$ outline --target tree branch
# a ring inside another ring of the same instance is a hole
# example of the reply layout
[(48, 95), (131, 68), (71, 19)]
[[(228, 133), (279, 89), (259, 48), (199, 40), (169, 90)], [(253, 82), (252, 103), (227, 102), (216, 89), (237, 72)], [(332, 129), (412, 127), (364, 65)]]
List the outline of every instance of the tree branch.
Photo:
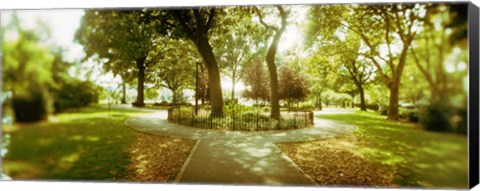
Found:
[(431, 76), (421, 65), (415, 52), (413, 48), (410, 48), (410, 50), (413, 56), (415, 62), (417, 66), (425, 77), (432, 88), (436, 89), (436, 85), (433, 80)]
[(197, 29), (197, 32), (198, 30), (200, 35), (202, 32), (199, 31), (203, 31), (204, 31), (205, 23), (203, 19), (203, 18), (199, 12), (199, 8), (197, 9), (193, 9), (193, 12), (195, 17)]
[(190, 38), (191, 39), (195, 42), (196, 42), (196, 38), (197, 38), (195, 34), (191, 28), (187, 25), (187, 22), (184, 17), (183, 19), (182, 12), (178, 11), (174, 11), (174, 16), (180, 24), (184, 30)]
[(212, 19), (213, 21), (216, 12), (215, 10), (217, 9), (213, 8), (211, 10), (210, 8), (210, 13), (209, 18), (207, 22), (205, 27), (207, 28), (207, 31), (210, 29), (213, 22)]
[(259, 9), (257, 8), (259, 7), (253, 6), (253, 10), (254, 9), (256, 13), (259, 18), (260, 23), (268, 30), (269, 29), (273, 29), (271, 30), (277, 31), (278, 29), (277, 27), (272, 25), (268, 25), (268, 24), (264, 22), (263, 17)]

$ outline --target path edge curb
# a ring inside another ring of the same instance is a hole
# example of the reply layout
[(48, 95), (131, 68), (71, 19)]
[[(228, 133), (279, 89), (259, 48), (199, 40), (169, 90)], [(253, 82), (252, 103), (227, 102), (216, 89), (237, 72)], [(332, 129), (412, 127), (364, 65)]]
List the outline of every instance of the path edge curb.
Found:
[(279, 153), (280, 157), (287, 161), (288, 162), (296, 169), (306, 178), (312, 183), (317, 186), (319, 186), (319, 184), (309, 175), (302, 169), (287, 155), (278, 147), (277, 146), (274, 142), (271, 142), (273, 146)]
[(195, 146), (192, 148), (188, 156), (174, 180), (173, 183), (179, 183), (185, 172), (190, 163), (190, 162), (193, 157), (193, 156), (201, 141), (199, 138), (196, 142)]

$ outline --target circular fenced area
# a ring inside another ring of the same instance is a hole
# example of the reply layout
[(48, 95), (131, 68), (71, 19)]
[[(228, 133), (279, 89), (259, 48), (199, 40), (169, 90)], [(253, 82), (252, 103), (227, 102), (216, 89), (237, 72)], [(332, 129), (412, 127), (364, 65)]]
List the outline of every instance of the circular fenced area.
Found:
[(177, 124), (199, 128), (238, 131), (256, 131), (279, 130), (283, 130), (304, 128), (313, 126), (313, 111), (282, 111), (278, 120), (270, 117), (270, 113), (259, 110), (244, 112), (226, 112), (221, 116), (212, 116), (210, 110), (206, 109), (201, 109), (195, 114), (193, 107), (171, 107), (168, 111), (168, 121)]

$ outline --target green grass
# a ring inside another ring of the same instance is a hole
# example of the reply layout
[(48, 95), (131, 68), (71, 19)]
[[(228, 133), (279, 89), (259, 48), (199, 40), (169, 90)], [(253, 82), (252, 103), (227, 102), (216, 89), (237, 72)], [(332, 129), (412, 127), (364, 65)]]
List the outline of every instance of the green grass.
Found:
[(124, 125), (124, 120), (130, 116), (137, 114), (133, 111), (112, 110), (110, 114), (107, 109), (96, 107), (82, 108), (77, 112), (64, 113), (56, 115), (58, 122), (43, 122), (31, 124), (23, 124), (19, 125), (19, 129), (11, 133), (11, 143), (7, 154), (3, 162), (3, 169), (10, 176), (14, 178), (60, 180), (105, 180), (109, 181), (122, 180), (129, 172), (126, 167), (130, 163), (130, 159), (126, 149), (130, 145), (133, 140), (134, 136), (131, 130)]
[(460, 134), (431, 132), (423, 129), (415, 124), (401, 122), (387, 121), (385, 117), (372, 112), (358, 112), (347, 114), (323, 115), (317, 117), (325, 119), (335, 120), (353, 124), (359, 127), (355, 132), (355, 134), (367, 140), (364, 144), (360, 145), (359, 152), (368, 158), (392, 166), (392, 170), (395, 170), (397, 175), (393, 182), (401, 186), (427, 187), (460, 188), (467, 188), (468, 184), (468, 158), (467, 137)]

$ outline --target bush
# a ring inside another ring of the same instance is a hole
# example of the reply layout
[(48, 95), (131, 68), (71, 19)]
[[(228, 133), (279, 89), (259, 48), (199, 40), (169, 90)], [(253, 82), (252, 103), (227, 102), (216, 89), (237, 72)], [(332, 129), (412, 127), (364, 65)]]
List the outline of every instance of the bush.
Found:
[(455, 115), (453, 117), (453, 126), (456, 132), (463, 134), (467, 134), (467, 113), (468, 113), (466, 108), (461, 108), (457, 110)]
[(426, 130), (435, 131), (450, 131), (452, 128), (451, 124), (449, 120), (449, 119), (451, 108), (448, 107), (441, 104), (432, 104), (432, 105), (425, 107), (420, 113), (420, 122)]
[(227, 105), (234, 105), (238, 104), (238, 100), (236, 97), (235, 99), (231, 100), (233, 99), (225, 99), (224, 103)]
[(239, 104), (229, 104), (224, 106), (224, 113), (227, 114), (231, 114), (235, 113), (240, 114), (244, 113), (249, 112), (255, 111), (255, 108)]
[[(366, 104), (366, 108), (369, 110), (378, 111), (379, 109), (379, 105), (377, 104)], [(357, 104), (358, 107), (360, 107), (360, 104)]]
[(170, 103), (164, 100), (164, 101), (160, 102), (156, 102), (152, 105), (157, 106), (169, 106), (170, 104)]
[(46, 119), (49, 113), (49, 104), (48, 95), (41, 91), (35, 91), (30, 93), (30, 95), (18, 96), (13, 96), (12, 100), (12, 104), (15, 116), (17, 122), (34, 122)]
[(399, 116), (404, 119), (406, 119), (411, 122), (418, 122), (419, 120), (419, 110), (417, 109), (411, 109), (403, 108), (399, 108)]
[(311, 110), (315, 109), (315, 105), (314, 104), (309, 102), (304, 102), (306, 103), (300, 103), (299, 108), (299, 109), (304, 110)]
[(54, 101), (54, 105), (55, 113), (66, 109), (83, 107), (93, 103), (97, 103), (100, 95), (101, 89), (96, 85), (90, 82), (86, 81), (84, 82), (76, 80), (69, 80), (58, 89), (54, 94), (55, 96)]
[(140, 103), (134, 102), (133, 101), (132, 106), (137, 107), (145, 107), (145, 104), (144, 103)]

